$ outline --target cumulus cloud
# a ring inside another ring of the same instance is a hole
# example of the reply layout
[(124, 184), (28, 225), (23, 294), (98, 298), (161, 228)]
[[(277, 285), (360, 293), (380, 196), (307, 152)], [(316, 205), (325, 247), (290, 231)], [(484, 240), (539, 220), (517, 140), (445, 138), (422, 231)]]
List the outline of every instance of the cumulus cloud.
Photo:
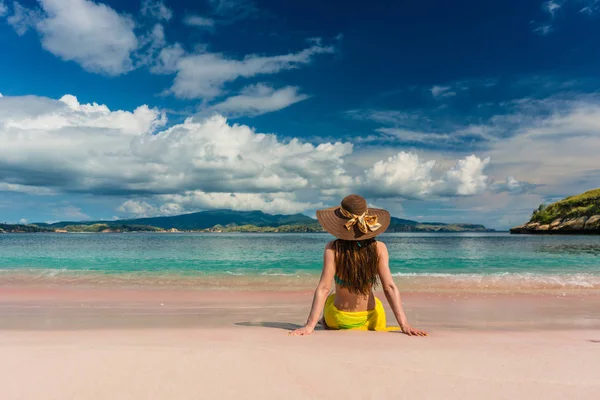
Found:
[(326, 184), (332, 177), (343, 183), (343, 156), (352, 151), (352, 144), (342, 143), (313, 145), (296, 139), (282, 143), (275, 135), (256, 133), (247, 126), (228, 124), (225, 118), (218, 115), (195, 123), (192, 119), (159, 132), (153, 132), (166, 122), (164, 114), (143, 105), (132, 112), (110, 110), (104, 105), (80, 104), (74, 96), (65, 96), (59, 101), (36, 97), (26, 98), (3, 97), (0, 101), (0, 139), (2, 143), (0, 162), (3, 181), (24, 185), (60, 186), (64, 191), (87, 191), (97, 193), (180, 193), (187, 190), (257, 192), (291, 191), (314, 185)]
[[(278, 73), (283, 70), (294, 69), (311, 62), (315, 55), (334, 52), (334, 48), (330, 46), (323, 46), (318, 43), (299, 52), (273, 56), (248, 55), (241, 60), (231, 59), (220, 53), (184, 54), (179, 50), (175, 52), (171, 51), (164, 58), (170, 61), (161, 63), (172, 68), (162, 67), (157, 70), (167, 72), (172, 69), (177, 72), (170, 92), (178, 97), (186, 99), (202, 98), (209, 99), (222, 95), (224, 84), (243, 78), (249, 78), (261, 75)], [(174, 57), (175, 53), (179, 58)]]
[(1, 17), (5, 16), (8, 12), (8, 9), (4, 2), (5, 1), (0, 0), (0, 17)]
[(437, 168), (434, 161), (422, 161), (413, 153), (400, 153), (388, 160), (376, 162), (365, 171), (350, 171), (346, 162), (353, 152), (353, 143), (343, 142), (313, 144), (296, 139), (283, 141), (275, 135), (259, 133), (245, 125), (231, 124), (222, 116), (195, 117), (165, 129), (166, 117), (159, 111), (142, 105), (133, 111), (112, 111), (106, 105), (80, 103), (74, 96), (67, 95), (58, 100), (34, 96), (22, 97), (4, 97), (0, 99), (0, 180), (0, 190), (20, 191), (32, 194), (69, 193), (84, 193), (124, 197), (120, 212), (133, 215), (170, 214), (206, 208), (260, 209), (271, 212), (297, 212), (319, 206), (333, 193), (357, 192), (374, 199), (380, 197), (427, 198), (443, 196), (466, 196), (484, 190), (487, 179), (483, 172), (488, 161), (474, 156), (465, 158), (449, 169)]
[(463, 195), (461, 196), (473, 195), (482, 192), (486, 189), (487, 181), (487, 177), (484, 173), (484, 169), (490, 161), (489, 157), (483, 160), (471, 154), (464, 159), (458, 161), (456, 165), (446, 172), (443, 181), (444, 189), (440, 192), (443, 194), (444, 192), (450, 195)]
[[(377, 133), (366, 138), (362, 143), (392, 146), (404, 146), (409, 144), (426, 151), (430, 158), (440, 158), (448, 155), (450, 150), (457, 157), (466, 157), (474, 150), (483, 151), (494, 161), (489, 167), (491, 176), (511, 177), (516, 181), (494, 181), (494, 185), (488, 185), (493, 192), (525, 193), (535, 189), (536, 193), (576, 193), (596, 186), (600, 176), (600, 167), (597, 161), (597, 155), (600, 150), (600, 97), (594, 94), (582, 95), (563, 94), (542, 99), (525, 98), (510, 102), (502, 106), (503, 113), (496, 114), (476, 125), (461, 126), (439, 132), (421, 131), (385, 127), (377, 129)], [(387, 122), (391, 118), (398, 124), (405, 124), (404, 116), (387, 113), (378, 116)]]
[(238, 211), (245, 211), (260, 210), (267, 213), (276, 214), (292, 214), (315, 208), (324, 207), (322, 202), (299, 201), (295, 194), (286, 192), (274, 193), (225, 193), (221, 192), (211, 193), (196, 190), (180, 194), (156, 196), (155, 201), (161, 204), (153, 205), (143, 200), (127, 200), (116, 210), (136, 217), (144, 217), (162, 215), (175, 215), (199, 210), (214, 209), (230, 209)]
[(66, 61), (74, 61), (90, 72), (101, 73), (108, 75), (120, 75), (133, 69), (132, 53), (138, 46), (138, 41), (133, 31), (135, 22), (129, 17), (118, 13), (107, 5), (87, 0), (38, 0), (42, 9), (28, 9), (15, 2), (14, 14), (7, 20), (19, 34), (23, 34), (30, 28), (34, 28), (41, 37), (42, 46), (48, 51)]
[(227, 98), (226, 100), (211, 107), (210, 109), (230, 117), (247, 116), (255, 116), (279, 110), (306, 99), (310, 96), (299, 93), (299, 88), (289, 86), (279, 89), (275, 89), (263, 83), (245, 87), (238, 95)]
[(490, 162), (489, 157), (483, 160), (473, 155), (459, 161), (449, 170), (443, 173), (436, 173), (435, 168), (436, 164), (435, 160), (423, 161), (414, 153), (401, 152), (385, 160), (378, 161), (372, 167), (365, 171), (363, 182), (364, 186), (372, 196), (380, 198), (391, 197), (416, 198), (426, 198), (446, 196), (463, 196), (476, 194), (486, 190), (487, 177), (484, 173), (484, 168)]
[(117, 211), (124, 213), (131, 216), (138, 217), (145, 217), (157, 215), (166, 215), (158, 211), (155, 207), (144, 201), (131, 199), (126, 201), (117, 208)]

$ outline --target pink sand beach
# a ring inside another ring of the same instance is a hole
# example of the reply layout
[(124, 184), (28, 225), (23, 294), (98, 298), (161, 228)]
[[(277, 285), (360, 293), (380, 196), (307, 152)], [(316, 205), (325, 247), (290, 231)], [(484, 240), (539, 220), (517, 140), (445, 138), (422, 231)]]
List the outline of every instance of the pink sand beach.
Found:
[(477, 399), (539, 398), (548, 399), (597, 399), (600, 392), (599, 358), (600, 349), (600, 297), (596, 294), (532, 294), (406, 293), (403, 300), (411, 324), (431, 333), (428, 338), (415, 338), (396, 333), (317, 331), (310, 337), (290, 337), (287, 332), (303, 323), (309, 308), (312, 293), (308, 290), (283, 292), (259, 291), (210, 291), (74, 287), (68, 286), (32, 287), (0, 286), (0, 399), (188, 399), (213, 398), (366, 399), (370, 398)]

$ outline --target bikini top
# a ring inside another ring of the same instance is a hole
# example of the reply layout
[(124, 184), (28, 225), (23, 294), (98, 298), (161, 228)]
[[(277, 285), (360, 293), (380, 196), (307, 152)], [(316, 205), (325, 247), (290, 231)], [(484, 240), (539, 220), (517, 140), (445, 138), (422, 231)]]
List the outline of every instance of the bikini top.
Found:
[(339, 285), (343, 287), (347, 287), (348, 286), (346, 282), (340, 278), (339, 278), (337, 274), (335, 274), (334, 277), (334, 281)]

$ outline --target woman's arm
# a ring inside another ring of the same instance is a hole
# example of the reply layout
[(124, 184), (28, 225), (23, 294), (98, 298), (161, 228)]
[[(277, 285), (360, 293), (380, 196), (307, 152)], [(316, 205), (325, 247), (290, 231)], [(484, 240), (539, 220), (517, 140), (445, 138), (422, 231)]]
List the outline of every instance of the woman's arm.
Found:
[(319, 283), (315, 291), (312, 304), (311, 310), (304, 327), (298, 329), (290, 333), (293, 335), (309, 335), (313, 332), (316, 325), (323, 310), (326, 299), (330, 292), (334, 275), (335, 275), (335, 254), (330, 242), (325, 248), (324, 257), (323, 269)]
[(396, 285), (391, 274), (389, 266), (389, 256), (387, 248), (385, 244), (381, 242), (377, 242), (379, 256), (378, 271), (384, 293), (402, 330), (402, 332), (410, 336), (427, 336), (426, 332), (413, 328), (409, 325), (403, 309), (399, 290)]

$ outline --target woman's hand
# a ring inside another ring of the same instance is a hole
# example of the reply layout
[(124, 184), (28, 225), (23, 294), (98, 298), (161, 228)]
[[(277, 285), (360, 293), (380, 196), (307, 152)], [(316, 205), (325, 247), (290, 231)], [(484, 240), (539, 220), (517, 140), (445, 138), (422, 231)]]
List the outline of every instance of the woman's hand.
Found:
[(311, 335), (314, 330), (315, 329), (308, 326), (304, 326), (304, 327), (297, 329), (293, 331), (289, 332), (289, 335), (295, 336), (304, 335)]
[(409, 336), (428, 336), (428, 334), (424, 331), (414, 328), (408, 325), (403, 325), (405, 326), (401, 327), (401, 332)]

